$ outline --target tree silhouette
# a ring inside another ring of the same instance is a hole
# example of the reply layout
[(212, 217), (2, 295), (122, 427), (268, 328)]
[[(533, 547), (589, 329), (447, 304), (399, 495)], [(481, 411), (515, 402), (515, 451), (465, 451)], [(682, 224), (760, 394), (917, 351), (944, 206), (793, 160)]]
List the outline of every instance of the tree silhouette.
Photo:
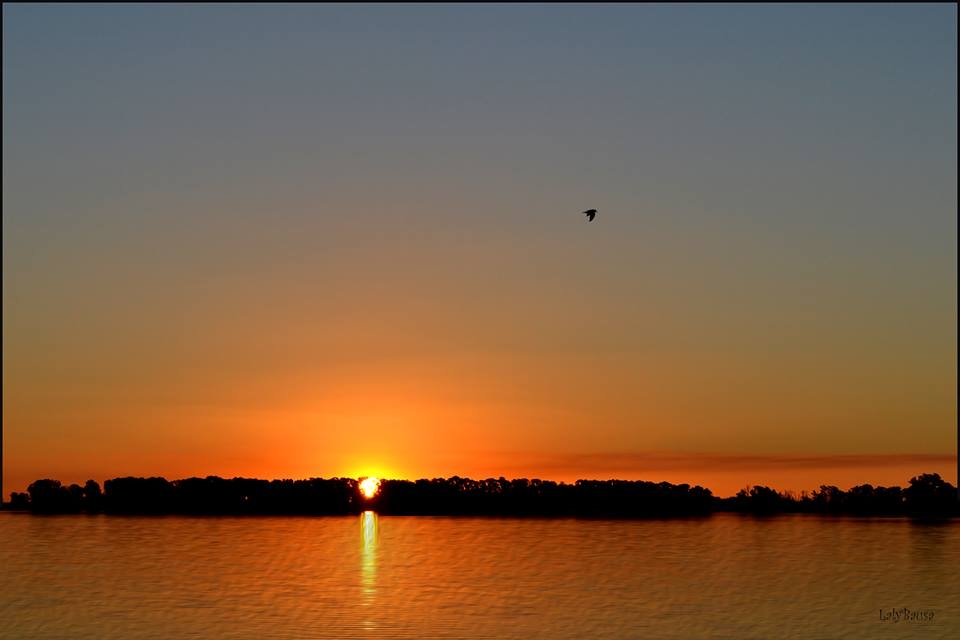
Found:
[(790, 497), (765, 486), (754, 485), (740, 490), (736, 495), (734, 500), (738, 510), (760, 514), (766, 514), (786, 511), (791, 502)]
[(83, 490), (83, 494), (84, 510), (90, 513), (96, 513), (101, 511), (102, 507), (102, 494), (100, 486), (96, 481), (89, 479), (85, 484)]
[(951, 506), (955, 511), (957, 504), (956, 489), (941, 478), (939, 474), (924, 474), (911, 478), (909, 486), (903, 492), (908, 511), (919, 514), (940, 514), (951, 511)]
[(80, 512), (82, 491), (78, 485), (72, 485), (68, 488), (61, 485), (60, 481), (51, 479), (40, 479), (29, 485), (27, 491), (30, 497), (31, 510), (38, 513), (65, 513)]
[(28, 493), (24, 492), (12, 492), (9, 506), (11, 510), (26, 510), (30, 508), (30, 497)]

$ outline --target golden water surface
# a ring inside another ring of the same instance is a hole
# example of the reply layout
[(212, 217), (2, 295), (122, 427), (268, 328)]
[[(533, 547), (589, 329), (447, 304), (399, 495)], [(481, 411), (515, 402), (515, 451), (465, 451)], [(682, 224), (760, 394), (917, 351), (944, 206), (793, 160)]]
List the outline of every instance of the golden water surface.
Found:
[[(149, 638), (337, 639), (442, 638), (733, 638), (960, 638), (960, 522), (921, 524), (902, 519), (865, 519), (788, 516), (763, 519), (726, 514), (701, 519), (632, 521), (465, 518), (385, 517), (369, 512), (353, 517), (283, 518), (229, 518), (54, 516), (0, 513), (0, 638), (128, 639)], [(892, 621), (885, 613), (904, 610), (932, 613), (932, 619)]]

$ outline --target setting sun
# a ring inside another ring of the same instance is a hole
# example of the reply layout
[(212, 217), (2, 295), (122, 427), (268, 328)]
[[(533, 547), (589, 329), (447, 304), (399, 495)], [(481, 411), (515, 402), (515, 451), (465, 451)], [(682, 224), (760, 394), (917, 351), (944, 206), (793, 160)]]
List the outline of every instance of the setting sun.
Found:
[(368, 477), (361, 480), (359, 484), (360, 491), (366, 499), (371, 499), (377, 494), (380, 484), (380, 480), (375, 477)]

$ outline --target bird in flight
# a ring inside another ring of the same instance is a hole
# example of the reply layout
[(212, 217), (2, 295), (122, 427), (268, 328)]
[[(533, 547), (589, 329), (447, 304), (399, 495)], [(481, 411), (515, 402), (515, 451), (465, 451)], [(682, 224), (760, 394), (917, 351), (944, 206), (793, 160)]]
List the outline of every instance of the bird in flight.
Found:
[(596, 216), (597, 210), (595, 209), (589, 209), (583, 212), (588, 218), (588, 221), (593, 221), (595, 216)]

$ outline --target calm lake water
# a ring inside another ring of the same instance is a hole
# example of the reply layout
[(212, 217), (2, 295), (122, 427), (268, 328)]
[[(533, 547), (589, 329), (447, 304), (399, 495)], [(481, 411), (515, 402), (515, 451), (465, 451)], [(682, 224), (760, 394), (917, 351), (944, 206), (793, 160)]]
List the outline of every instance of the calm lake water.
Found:
[[(43, 517), (0, 512), (0, 637), (6, 639), (289, 638), (542, 638), (546, 639), (655, 638), (960, 638), (960, 521), (930, 526), (899, 519), (828, 519), (811, 516), (790, 516), (762, 519), (726, 514), (695, 520), (609, 521), (358, 516), (311, 518), (222, 518), (66, 516)], [(933, 610), (933, 621), (881, 621), (881, 610)]]

